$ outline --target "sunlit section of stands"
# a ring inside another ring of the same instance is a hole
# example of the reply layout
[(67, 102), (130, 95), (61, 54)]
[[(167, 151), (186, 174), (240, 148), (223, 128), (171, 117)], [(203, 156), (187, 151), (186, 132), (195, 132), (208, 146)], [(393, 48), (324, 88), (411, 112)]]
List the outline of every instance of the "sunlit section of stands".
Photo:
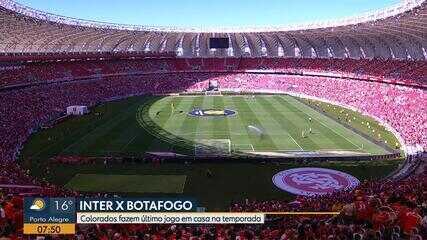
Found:
[[(275, 28), (267, 27), (260, 29), (230, 29), (226, 31), (222, 29), (167, 28), (143, 27), (92, 22), (53, 15), (26, 7), (9, 0), (0, 0), (0, 19), (4, 24), (0, 24), (0, 52), (30, 53), (53, 52), (174, 52), (181, 57), (272, 57), (335, 58), (369, 59), (373, 58), (390, 59), (410, 59), (425, 60), (427, 56), (425, 37), (425, 29), (427, 29), (427, 3), (423, 0), (407, 1), (398, 7), (381, 11), (374, 14), (363, 16), (353, 20), (310, 24), (305, 26)], [(209, 37), (229, 37), (230, 49), (209, 49), (208, 45)]]

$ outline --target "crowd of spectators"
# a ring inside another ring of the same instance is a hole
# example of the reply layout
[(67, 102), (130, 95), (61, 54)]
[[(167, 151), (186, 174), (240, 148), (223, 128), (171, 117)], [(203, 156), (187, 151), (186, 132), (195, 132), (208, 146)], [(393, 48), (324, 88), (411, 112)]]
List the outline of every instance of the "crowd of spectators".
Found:
[[(222, 89), (246, 91), (265, 91), (288, 92), (312, 96), (342, 104), (355, 108), (366, 114), (377, 117), (387, 123), (397, 131), (408, 145), (414, 145), (418, 144), (425, 148), (427, 147), (427, 116), (421, 113), (427, 112), (425, 104), (418, 104), (427, 101), (427, 93), (425, 90), (382, 83), (374, 82), (345, 80), (334, 78), (318, 77), (296, 76), (290, 76), (254, 74), (238, 74), (236, 75), (229, 75), (210, 78), (209, 80), (218, 82)], [(200, 81), (190, 87), (190, 90), (200, 90), (208, 88), (208, 81)]]
[[(24, 171), (13, 162), (17, 157), (22, 146), (31, 134), (45, 124), (63, 115), (66, 107), (72, 105), (85, 105), (90, 106), (116, 98), (134, 95), (172, 93), (183, 91), (194, 91), (207, 89), (209, 81), (218, 81), (220, 88), (229, 90), (250, 91), (290, 92), (312, 96), (357, 108), (364, 113), (374, 116), (391, 126), (400, 134), (405, 144), (427, 146), (427, 122), (426, 109), (427, 95), (426, 90), (377, 82), (321, 77), (295, 76), (270, 74), (184, 73), (167, 73), (172, 65), (168, 64), (161, 65), (144, 63), (145, 68), (163, 71), (159, 74), (102, 76), (106, 72), (124, 71), (131, 73), (140, 69), (139, 65), (112, 65), (107, 69), (100, 69), (97, 77), (93, 79), (69, 81), (5, 90), (0, 92), (0, 110), (2, 114), (0, 120), (0, 185), (18, 185), (24, 187), (25, 191), (18, 188), (6, 188), (1, 191), (0, 225), (3, 236), (18, 233), (21, 225), (22, 205), (20, 198), (13, 198), (8, 195), (20, 193), (45, 196), (64, 195), (77, 195), (78, 193), (65, 191), (42, 180), (32, 178), (30, 173)], [(425, 220), (426, 196), (425, 189), (426, 176), (422, 175), (405, 180), (396, 182), (366, 182), (355, 191), (314, 198), (297, 198), (293, 204), (279, 201), (234, 203), (230, 208), (231, 211), (246, 211), (305, 210), (314, 209), (318, 210), (341, 209), (343, 214), (332, 219), (314, 218), (273, 218), (269, 224), (261, 226), (117, 226), (100, 225), (91, 227), (87, 226), (79, 226), (81, 239), (101, 238), (106, 239), (130, 239), (130, 236), (137, 236), (141, 239), (354, 239), (397, 239), (402, 236), (419, 239), (426, 229), (421, 224), (421, 215)], [(358, 211), (362, 202), (367, 210), (362, 213)]]
[(419, 103), (427, 102), (427, 95), (425, 90), (382, 83), (320, 77), (294, 76), (259, 74), (186, 73), (173, 74), (169, 73), (152, 75), (115, 76), (83, 81), (77, 81), (36, 86), (0, 92), (1, 98), (6, 100), (0, 103), (0, 109), (2, 113), (6, 113), (0, 120), (0, 128), (2, 135), (0, 139), (0, 156), (3, 161), (14, 159), (21, 146), (32, 132), (51, 120), (63, 115), (66, 107), (72, 105), (84, 105), (91, 106), (119, 96), (160, 93), (169, 93), (179, 91), (194, 91), (207, 89), (209, 81), (217, 81), (222, 89), (228, 89), (244, 91), (275, 91), (290, 92), (312, 96), (353, 107), (364, 113), (380, 119), (395, 129), (407, 145), (421, 145), (423, 149), (427, 147), (427, 116), (421, 113), (426, 112), (426, 105)]
[[(293, 211), (328, 211), (341, 212), (335, 216), (294, 216), (290, 217), (274, 216), (269, 217), (264, 225), (206, 225), (202, 226), (192, 225), (112, 225), (108, 224), (86, 225), (78, 225), (76, 236), (60, 237), (52, 237), (56, 239), (141, 239), (153, 240), (168, 239), (172, 240), (177, 239), (197, 240), (201, 239), (248, 240), (252, 239), (281, 240), (310, 240), (314, 239), (325, 240), (367, 239), (378, 240), (398, 240), (402, 239), (421, 240), (427, 238), (427, 175), (423, 174), (398, 181), (365, 181), (354, 190), (314, 197), (298, 197), (292, 202), (278, 200), (262, 201), (247, 200), (244, 202), (231, 204), (230, 211), (235, 212), (256, 212)], [(6, 237), (3, 239), (22, 239), (22, 196), (6, 194), (0, 190), (0, 237)], [(77, 193), (63, 192), (58, 191), (54, 194), (77, 196)], [(48, 194), (53, 192), (52, 190), (41, 194)]]
[(426, 86), (426, 80), (427, 64), (423, 61), (411, 61), (368, 59), (364, 60), (344, 59), (268, 58), (244, 58), (240, 59), (230, 58), (200, 58), (186, 59), (164, 58), (151, 58), (145, 59), (100, 60), (63, 62), (33, 63), (8, 66), (0, 66), (0, 87), (58, 81), (63, 81), (103, 75), (120, 74), (127, 74), (186, 71), (231, 71), (264, 70), (297, 74), (309, 73), (314, 74), (326, 73), (353, 78), (415, 86)]
[(172, 71), (174, 61), (171, 59), (167, 60), (161, 59), (152, 59), (148, 60), (115, 60), (101, 61), (97, 60), (87, 61), (59, 62), (22, 64), (2, 67), (0, 65), (0, 87), (4, 87), (28, 84), (43, 83), (65, 81), (79, 80), (90, 77), (98, 77), (103, 75), (120, 74), (146, 73), (149, 72)]

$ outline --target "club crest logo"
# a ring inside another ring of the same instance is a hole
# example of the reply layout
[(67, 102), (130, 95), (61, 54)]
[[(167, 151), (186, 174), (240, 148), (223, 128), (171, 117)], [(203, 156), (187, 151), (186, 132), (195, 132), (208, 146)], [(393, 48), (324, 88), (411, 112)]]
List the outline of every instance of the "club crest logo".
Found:
[(200, 109), (196, 108), (189, 112), (188, 115), (196, 117), (226, 117), (235, 115), (237, 112), (233, 110), (227, 109)]
[(304, 195), (308, 196), (315, 195), (321, 195), (339, 191), (352, 189), (359, 185), (359, 180), (351, 175), (335, 170), (319, 168), (297, 168), (280, 172), (273, 176), (273, 183), (279, 188), (285, 191), (298, 195)]

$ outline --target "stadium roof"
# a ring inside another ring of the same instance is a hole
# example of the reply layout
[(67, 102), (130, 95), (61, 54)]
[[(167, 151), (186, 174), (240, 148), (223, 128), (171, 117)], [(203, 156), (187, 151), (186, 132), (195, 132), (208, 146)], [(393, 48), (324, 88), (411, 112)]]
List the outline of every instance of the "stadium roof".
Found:
[[(10, 0), (0, 0), (0, 18), (5, 24), (0, 25), (0, 32), (4, 33), (0, 38), (0, 52), (12, 53), (81, 52), (98, 52), (102, 51), (113, 52), (176, 52), (178, 56), (195, 57), (210, 57), (239, 56), (258, 57), (262, 56), (277, 57), (300, 57), (371, 58), (426, 59), (427, 55), (426, 51), (427, 13), (425, 0), (406, 0), (395, 6), (354, 17), (332, 21), (277, 27), (270, 26), (253, 28), (214, 28), (156, 27), (115, 24), (83, 20), (56, 15), (33, 9)], [(225, 37), (229, 39), (230, 48), (213, 50), (208, 48), (208, 41), (209, 37)]]

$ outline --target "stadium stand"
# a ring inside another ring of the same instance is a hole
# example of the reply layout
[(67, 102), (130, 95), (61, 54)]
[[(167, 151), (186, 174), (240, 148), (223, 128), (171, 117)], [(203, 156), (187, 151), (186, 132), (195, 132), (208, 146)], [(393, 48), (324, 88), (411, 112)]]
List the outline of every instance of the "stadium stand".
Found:
[[(163, 225), (109, 225), (105, 224), (89, 226), (80, 225), (76, 237), (80, 239), (272, 239), (397, 239), (413, 239), (420, 240), (427, 235), (426, 217), (427, 203), (425, 188), (426, 190), (427, 175), (424, 174), (397, 181), (366, 181), (353, 191), (337, 193), (325, 196), (313, 197), (299, 197), (293, 202), (274, 200), (264, 202), (248, 200), (242, 203), (235, 203), (230, 206), (230, 211), (244, 211), (248, 212), (261, 211), (267, 212), (276, 211), (301, 211), (314, 209), (329, 211), (341, 211), (340, 215), (330, 218), (320, 217), (281, 217), (273, 218), (263, 225), (209, 226)], [(22, 228), (22, 196), (16, 196), (0, 195), (0, 236), (6, 236), (14, 239), (19, 238)], [(55, 196), (65, 193), (48, 186), (43, 188), (42, 195), (47, 196)], [(14, 170), (19, 173), (19, 168), (9, 170), (13, 180), (30, 178), (25, 174), (16, 174)], [(66, 193), (71, 196), (77, 193)]]
[[(368, 58), (425, 60), (426, 54), (423, 32), (425, 28), (426, 18), (425, 0), (405, 0), (395, 6), (356, 17), (312, 24), (293, 26), (249, 28), (219, 28), (211, 29), (135, 26), (94, 22), (60, 16), (36, 10), (10, 0), (1, 0), (0, 5), (0, 18), (5, 24), (0, 25), (0, 32), (4, 33), (3, 40), (0, 46), (0, 52), (15, 53), (30, 53), (47, 52), (51, 53), (78, 52), (173, 52), (184, 57), (257, 57), (290, 57), (319, 58), (351, 58), (355, 59)], [(226, 51), (209, 51), (207, 42), (215, 33), (224, 35), (229, 38), (231, 48)]]
[(1, 121), (0, 127), (7, 137), (1, 139), (3, 147), (0, 156), (5, 160), (11, 160), (15, 158), (21, 145), (32, 132), (53, 119), (59, 117), (67, 106), (74, 105), (86, 105), (90, 106), (118, 96), (127, 96), (148, 93), (168, 93), (178, 91), (192, 91), (206, 89), (210, 80), (216, 80), (225, 89), (245, 91), (276, 91), (308, 95), (335, 102), (356, 108), (365, 113), (380, 119), (397, 131), (406, 145), (411, 146), (419, 145), (425, 148), (427, 144), (425, 121), (427, 122), (426, 115), (421, 113), (425, 112), (425, 106), (417, 101), (427, 101), (427, 96), (425, 91), (418, 89), (398, 86), (389, 84), (354, 80), (319, 77), (292, 76), (257, 74), (231, 74), (227, 75), (211, 73), (185, 73), (177, 74), (165, 73), (161, 75), (124, 76), (107, 77), (100, 79), (36, 86), (9, 91), (1, 92), (2, 99), (7, 100), (0, 103), (2, 112), (8, 113)]
[(8, 87), (18, 85), (39, 83), (43, 82), (71, 80), (111, 74), (126, 74), (167, 72), (190, 72), (194, 71), (213, 72), (232, 72), (256, 71), (304, 75), (324, 75), (334, 77), (349, 78), (370, 81), (374, 81), (419, 87), (426, 87), (427, 80), (425, 74), (427, 67), (424, 61), (376, 60), (359, 61), (347, 59), (343, 60), (337, 59), (322, 60), (310, 59), (284, 59), (264, 58), (263, 61), (250, 59), (242, 59), (234, 65), (230, 65), (230, 59), (203, 59), (204, 65), (200, 65), (201, 59), (148, 58), (137, 60), (126, 59), (109, 61), (99, 60), (48, 63), (44, 62), (36, 63), (26, 63), (0, 66), (0, 87)]

